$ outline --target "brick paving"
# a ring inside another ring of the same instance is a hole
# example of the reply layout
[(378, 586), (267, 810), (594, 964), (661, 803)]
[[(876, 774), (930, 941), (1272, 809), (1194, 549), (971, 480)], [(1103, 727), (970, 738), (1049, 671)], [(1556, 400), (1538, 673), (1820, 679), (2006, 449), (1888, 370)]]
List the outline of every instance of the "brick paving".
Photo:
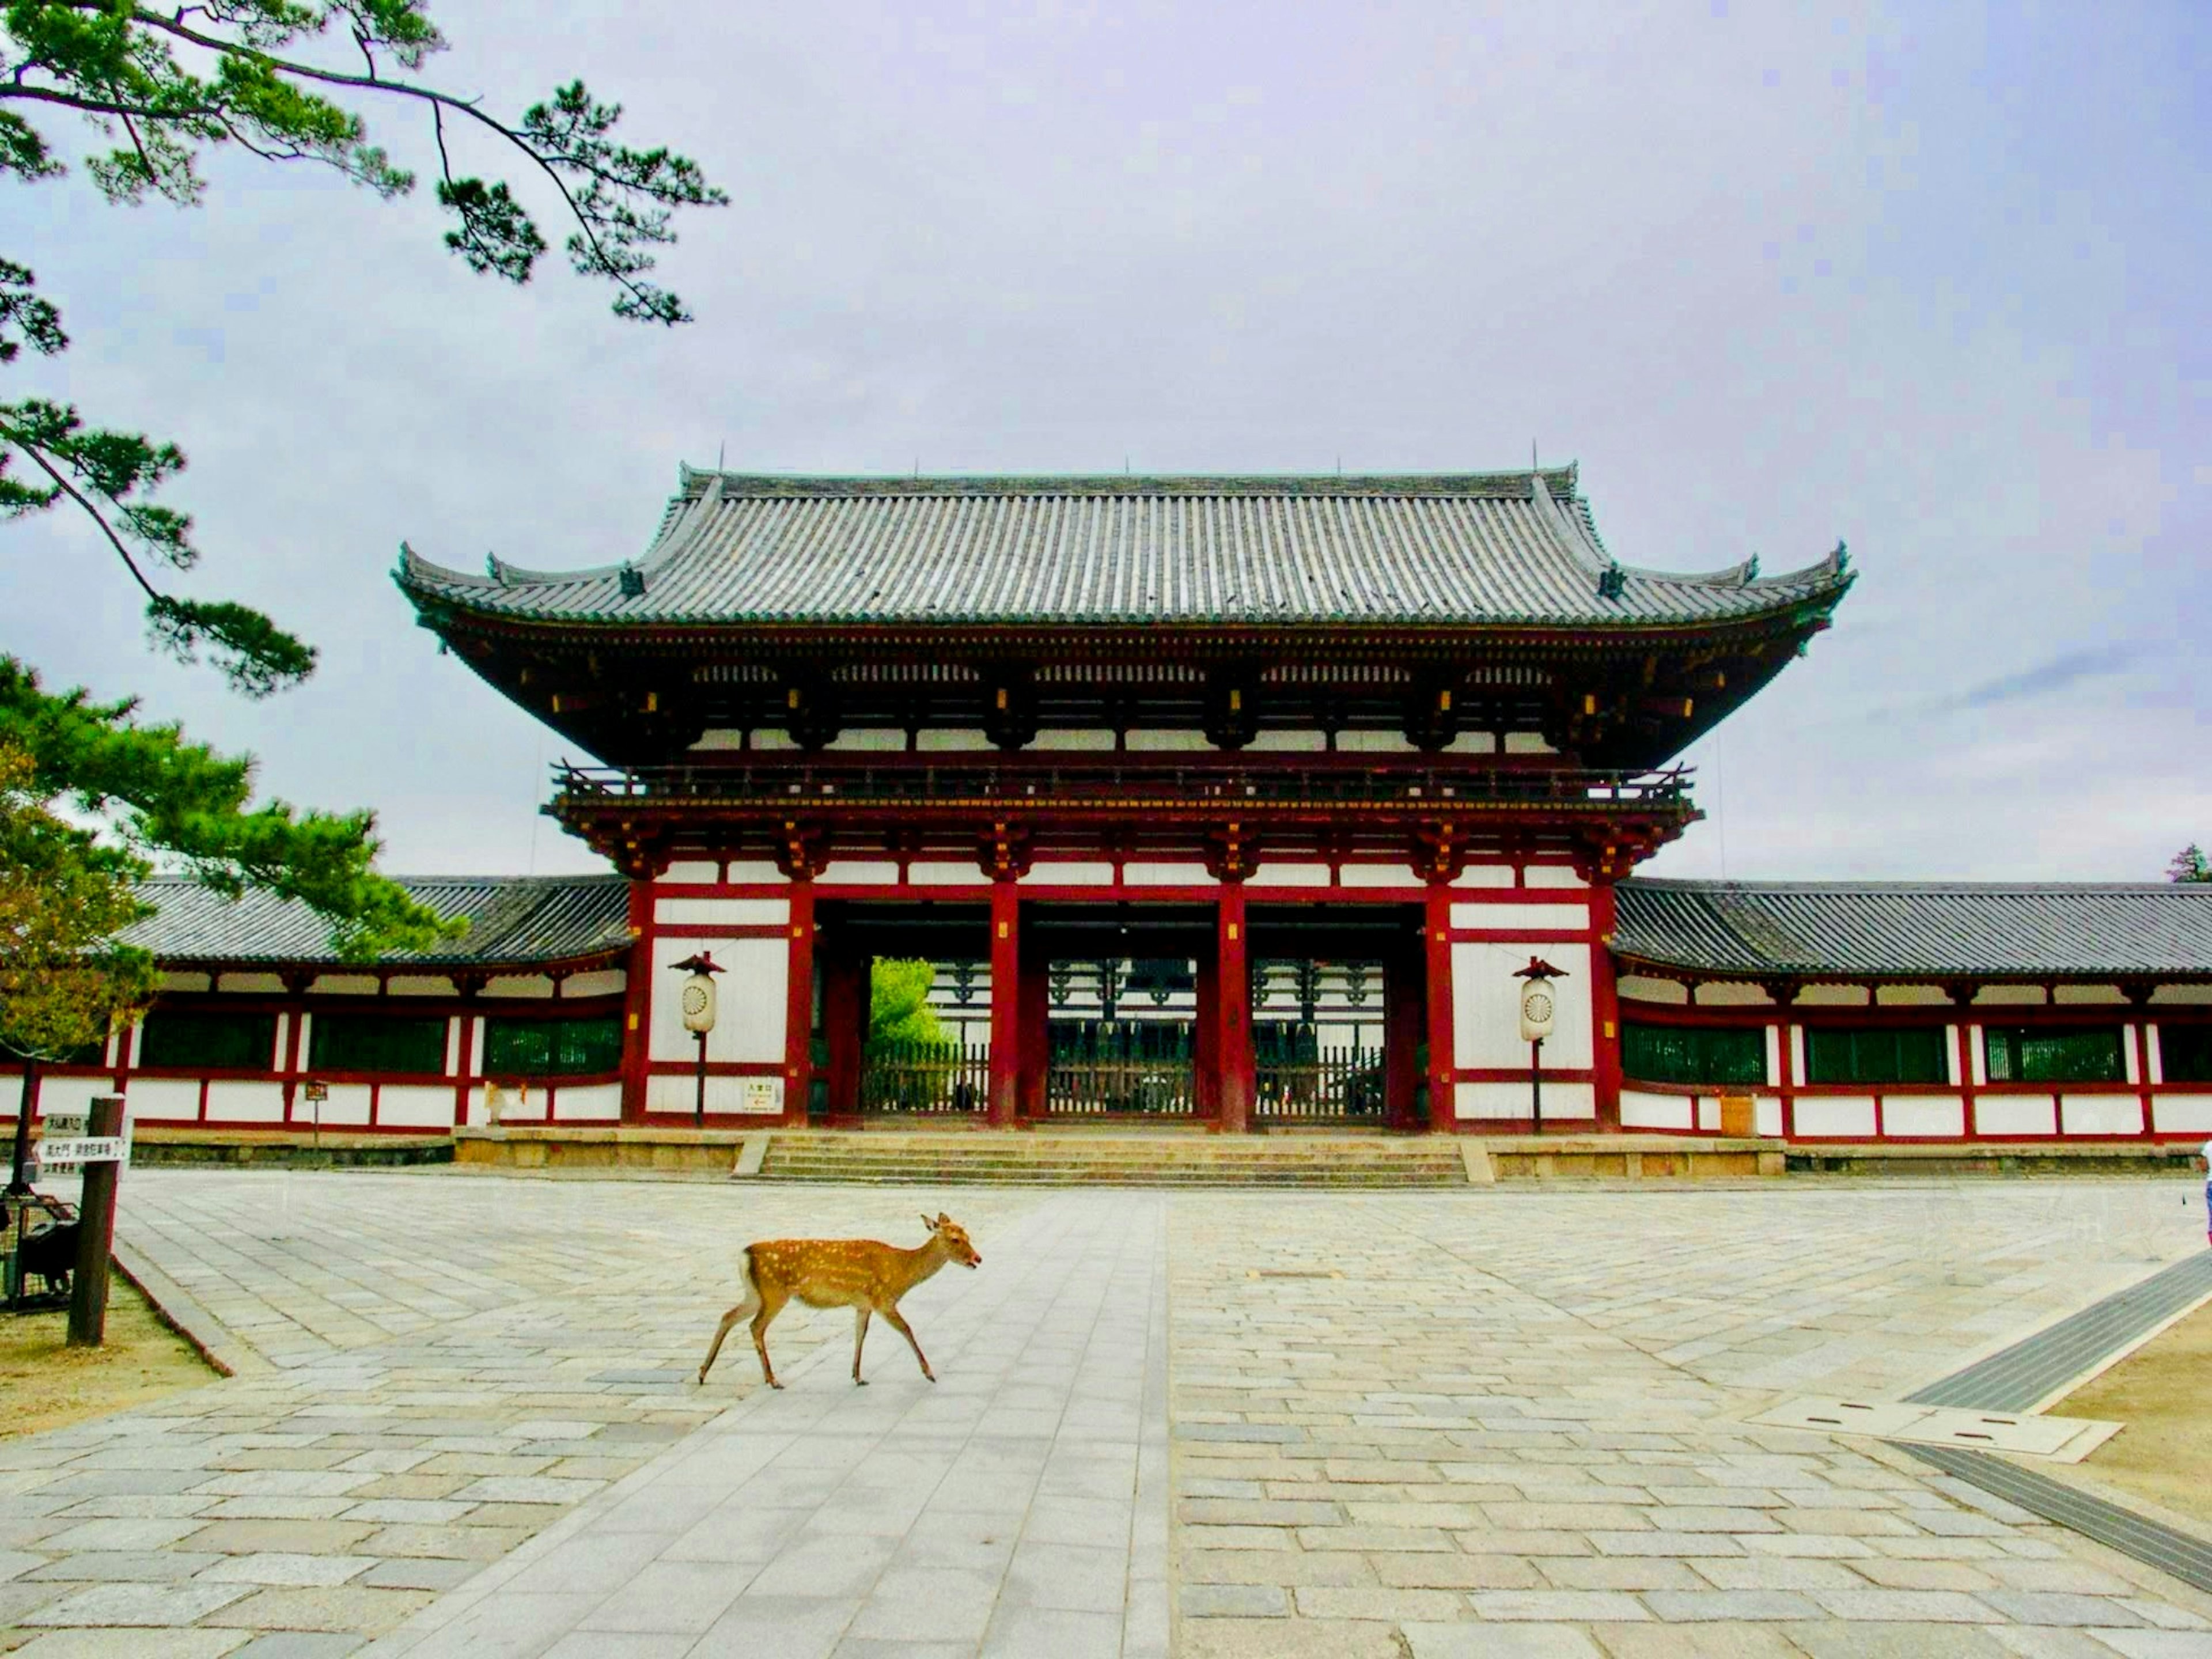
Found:
[[(2212, 1604), (2187, 1588), (1870, 1443), (1747, 1426), (1741, 1419), (1794, 1394), (1895, 1398), (2203, 1246), (2172, 1182), (2066, 1182), (1407, 1194), (908, 1192), (386, 1174), (135, 1171), (125, 1182), (122, 1235), (244, 1358), (238, 1377), (95, 1423), (0, 1444), (0, 1645), (30, 1654), (331, 1659), (358, 1653), (620, 1654), (1158, 1653), (1171, 1583), (1174, 1651), (1191, 1656), (1723, 1655), (2212, 1656)], [(774, 1331), (783, 1394), (760, 1392), (749, 1352), (729, 1349), (704, 1392), (687, 1383), (746, 1238), (801, 1231), (918, 1238), (921, 1202), (969, 1226), (986, 1267), (926, 1285), (908, 1305), (945, 1383), (927, 1391), (896, 1337), (875, 1332), (867, 1391), (843, 1382), (849, 1316), (788, 1312)]]

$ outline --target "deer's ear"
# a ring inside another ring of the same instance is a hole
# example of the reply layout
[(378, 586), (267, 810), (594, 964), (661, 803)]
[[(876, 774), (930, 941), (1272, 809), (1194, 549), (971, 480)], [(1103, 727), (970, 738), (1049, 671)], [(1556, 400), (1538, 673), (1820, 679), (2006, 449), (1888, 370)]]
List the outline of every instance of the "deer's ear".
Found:
[(933, 1233), (936, 1231), (939, 1224), (932, 1221), (925, 1212), (921, 1218), (924, 1222), (926, 1227)]
[(940, 1212), (933, 1225), (941, 1228), (951, 1224), (949, 1215)]

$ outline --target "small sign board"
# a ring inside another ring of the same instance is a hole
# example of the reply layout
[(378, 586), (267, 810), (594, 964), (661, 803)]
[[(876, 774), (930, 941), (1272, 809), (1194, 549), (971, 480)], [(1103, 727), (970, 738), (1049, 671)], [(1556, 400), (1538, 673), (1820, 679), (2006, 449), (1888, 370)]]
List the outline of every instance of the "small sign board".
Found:
[(77, 1138), (86, 1134), (88, 1126), (88, 1116), (82, 1113), (50, 1114), (40, 1119), (46, 1141)]
[(744, 1115), (779, 1115), (782, 1109), (782, 1079), (779, 1078), (755, 1078), (744, 1079), (738, 1110)]
[(129, 1163), (130, 1137), (126, 1134), (107, 1137), (81, 1137), (64, 1139), (48, 1139), (41, 1144), (38, 1158), (43, 1171), (49, 1176), (80, 1171), (84, 1165), (94, 1163)]
[(309, 1102), (324, 1102), (329, 1098), (329, 1086), (326, 1082), (316, 1079), (308, 1079), (303, 1085), (303, 1097)]

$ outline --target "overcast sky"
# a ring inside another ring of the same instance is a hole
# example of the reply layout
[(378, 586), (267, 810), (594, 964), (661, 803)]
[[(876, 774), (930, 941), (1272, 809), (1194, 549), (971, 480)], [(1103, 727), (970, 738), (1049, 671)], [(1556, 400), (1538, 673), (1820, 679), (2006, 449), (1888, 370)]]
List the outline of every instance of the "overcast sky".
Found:
[[(196, 514), (206, 563), (185, 591), (262, 603), (323, 648), (310, 685), (257, 706), (145, 653), (129, 579), (68, 517), (0, 528), (0, 648), (261, 759), (264, 789), (303, 805), (376, 808), (393, 872), (553, 872), (596, 865), (536, 811), (562, 744), (437, 650), (388, 580), (401, 539), (441, 562), (563, 568), (632, 556), (644, 546), (682, 462), (836, 471), (1485, 470), (1577, 459), (1602, 532), (1625, 562), (1681, 569), (1808, 564), (1846, 538), (1863, 577), (1811, 653), (1692, 752), (1710, 818), (1646, 872), (1741, 877), (2154, 878), (2183, 842), (2212, 840), (2206, 761), (2211, 265), (2212, 10), (2200, 5), (1971, 5), (1183, 3), (490, 6), (439, 3), (438, 82), (511, 112), (576, 74), (627, 106), (623, 136), (694, 155), (733, 205), (685, 216), (661, 271), (699, 319), (671, 333), (619, 322), (553, 258), (525, 291), (474, 276), (443, 250), (428, 195), (384, 204), (330, 178), (222, 158), (201, 209), (106, 207), (84, 181), (5, 187), (6, 253), (33, 264), (76, 341), (64, 359), (9, 369), (11, 397), (34, 387), (180, 443), (192, 464), (167, 498)], [(430, 161), (425, 126), (398, 106), (370, 110), (374, 131), (408, 164)]]

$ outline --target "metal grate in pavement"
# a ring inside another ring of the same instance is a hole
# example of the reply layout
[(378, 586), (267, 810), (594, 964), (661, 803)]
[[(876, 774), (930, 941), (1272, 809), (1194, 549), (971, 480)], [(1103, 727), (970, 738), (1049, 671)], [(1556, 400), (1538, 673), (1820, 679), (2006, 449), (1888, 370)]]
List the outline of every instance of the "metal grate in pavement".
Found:
[(2212, 1545), (1986, 1453), (1893, 1442), (1916, 1458), (2022, 1509), (2106, 1545), (2212, 1595)]
[(2027, 1413), (2113, 1353), (2212, 1292), (2212, 1250), (2180, 1261), (1971, 1366), (1905, 1397), (1908, 1403)]

